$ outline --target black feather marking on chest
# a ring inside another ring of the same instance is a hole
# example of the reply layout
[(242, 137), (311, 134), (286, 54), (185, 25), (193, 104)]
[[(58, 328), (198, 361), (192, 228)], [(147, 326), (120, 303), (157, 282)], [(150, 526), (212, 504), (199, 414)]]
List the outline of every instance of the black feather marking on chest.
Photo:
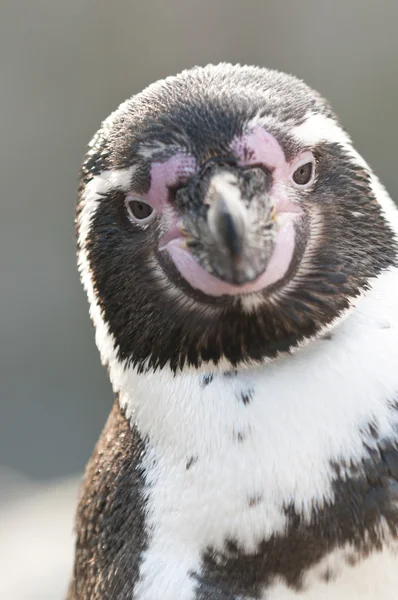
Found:
[(212, 383), (212, 382), (214, 378), (214, 374), (212, 373), (208, 373), (203, 375), (202, 375), (200, 379), (200, 383), (201, 387), (205, 387)]
[(254, 395), (254, 391), (251, 387), (241, 391), (239, 396), (238, 396), (243, 403), (243, 404), (247, 406), (253, 399)]
[(138, 572), (141, 556), (147, 545), (144, 512), (145, 508), (143, 471), (140, 463), (145, 450), (145, 444), (135, 429), (131, 429), (128, 421), (123, 414), (117, 398), (113, 409), (86, 470), (77, 513), (76, 528), (77, 536), (75, 562), (72, 581), (69, 589), (68, 600), (102, 600), (114, 598), (121, 600), (131, 600), (134, 587), (138, 579)]
[[(335, 497), (333, 503), (313, 512), (310, 525), (291, 507), (286, 508), (288, 526), (285, 535), (276, 535), (260, 543), (255, 553), (246, 555), (235, 539), (226, 540), (223, 553), (209, 547), (203, 554), (201, 570), (190, 575), (197, 581), (195, 600), (237, 600), (242, 598), (259, 599), (276, 578), (280, 578), (288, 586), (297, 591), (302, 590), (303, 574), (331, 552), (348, 544), (352, 546), (352, 552), (347, 554), (347, 564), (351, 564), (353, 555), (357, 561), (382, 548), (381, 525), (387, 526), (393, 539), (398, 539), (398, 450), (396, 441), (381, 441), (377, 446), (368, 449), (368, 457), (359, 466), (335, 465), (336, 477), (333, 485)], [(342, 475), (342, 469), (351, 474), (348, 478)]]

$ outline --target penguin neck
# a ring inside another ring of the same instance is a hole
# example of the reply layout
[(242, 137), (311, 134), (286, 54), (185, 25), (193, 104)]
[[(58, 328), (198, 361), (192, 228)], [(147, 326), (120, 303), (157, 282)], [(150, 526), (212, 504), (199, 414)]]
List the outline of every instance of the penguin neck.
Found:
[(359, 300), (355, 310), (324, 339), (313, 341), (294, 354), (269, 363), (238, 371), (204, 371), (188, 370), (175, 374), (166, 368), (156, 372), (139, 373), (134, 369), (119, 370), (119, 379), (113, 382), (126, 415), (150, 445), (174, 461), (188, 461), (201, 454), (212, 455), (239, 447), (242, 455), (250, 456), (255, 461), (256, 453), (265, 453), (271, 460), (275, 456), (275, 468), (280, 469), (280, 456), (289, 455), (289, 460), (314, 461), (314, 452), (321, 461), (339, 461), (343, 455), (355, 461), (363, 460), (364, 444), (372, 445), (373, 431), (376, 426), (380, 438), (396, 437), (394, 404), (398, 396), (398, 348), (396, 342), (398, 316), (395, 305), (398, 292), (398, 269), (390, 269), (375, 279), (369, 292)]

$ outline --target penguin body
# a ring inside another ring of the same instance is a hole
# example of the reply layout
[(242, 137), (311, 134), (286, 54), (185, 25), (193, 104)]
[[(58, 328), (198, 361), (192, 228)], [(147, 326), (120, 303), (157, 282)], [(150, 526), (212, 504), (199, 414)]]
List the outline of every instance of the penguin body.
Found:
[(114, 408), (87, 469), (78, 508), (76, 558), (69, 599), (200, 600), (279, 600), (396, 599), (398, 591), (398, 321), (397, 210), (367, 164), (357, 153), (326, 103), (300, 81), (265, 70), (222, 65), (189, 71), (159, 83), (123, 106), (106, 121), (90, 148), (83, 170), (78, 213), (79, 265), (96, 331), (96, 340), (117, 396)]

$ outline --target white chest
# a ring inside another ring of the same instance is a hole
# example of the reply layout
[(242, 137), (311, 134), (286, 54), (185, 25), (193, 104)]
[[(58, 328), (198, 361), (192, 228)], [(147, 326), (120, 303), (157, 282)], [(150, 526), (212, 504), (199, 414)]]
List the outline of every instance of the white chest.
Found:
[[(398, 275), (394, 271), (380, 278), (369, 296), (361, 301), (357, 311), (332, 333), (332, 338), (315, 342), (293, 355), (270, 364), (234, 374), (189, 372), (175, 377), (168, 371), (143, 375), (130, 371), (118, 374), (121, 403), (150, 442), (149, 451), (145, 457), (150, 543), (142, 562), (140, 583), (135, 593), (136, 600), (194, 600), (196, 583), (190, 573), (202, 573), (202, 553), (210, 548), (222, 552), (228, 540), (234, 540), (245, 553), (254, 553), (261, 541), (284, 533), (287, 523), (285, 507), (292, 506), (297, 514), (310, 521), (312, 511), (334, 500), (332, 462), (341, 464), (342, 459), (358, 463), (365, 457), (364, 441), (371, 446), (374, 441), (369, 431), (369, 424), (376, 424), (380, 437), (393, 437), (398, 418), (390, 406), (398, 391), (398, 312), (391, 296), (398, 287)], [(306, 574), (308, 590), (296, 598), (335, 600), (342, 598), (359, 599), (375, 598), (376, 593), (387, 599), (396, 597), (398, 586), (396, 557), (386, 551), (352, 567), (333, 556), (330, 560), (339, 562), (337, 579), (325, 582), (313, 566)], [(291, 600), (297, 593), (282, 582), (267, 590), (266, 600)]]

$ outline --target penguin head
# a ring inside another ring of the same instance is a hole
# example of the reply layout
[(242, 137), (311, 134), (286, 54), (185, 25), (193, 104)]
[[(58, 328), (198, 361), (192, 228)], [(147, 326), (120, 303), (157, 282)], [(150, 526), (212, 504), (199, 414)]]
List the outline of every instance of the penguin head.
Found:
[(380, 272), (395, 263), (396, 243), (388, 215), (389, 199), (339, 123), (328, 103), (302, 82), (290, 76), (265, 69), (222, 64), (187, 71), (154, 84), (124, 103), (105, 121), (91, 143), (83, 165), (77, 213), (79, 268), (89, 299), (103, 361), (109, 363), (112, 354), (123, 364), (132, 364), (139, 369), (170, 367), (175, 371), (189, 365), (195, 368), (227, 361), (231, 366), (270, 360), (320, 336), (338, 323)]

